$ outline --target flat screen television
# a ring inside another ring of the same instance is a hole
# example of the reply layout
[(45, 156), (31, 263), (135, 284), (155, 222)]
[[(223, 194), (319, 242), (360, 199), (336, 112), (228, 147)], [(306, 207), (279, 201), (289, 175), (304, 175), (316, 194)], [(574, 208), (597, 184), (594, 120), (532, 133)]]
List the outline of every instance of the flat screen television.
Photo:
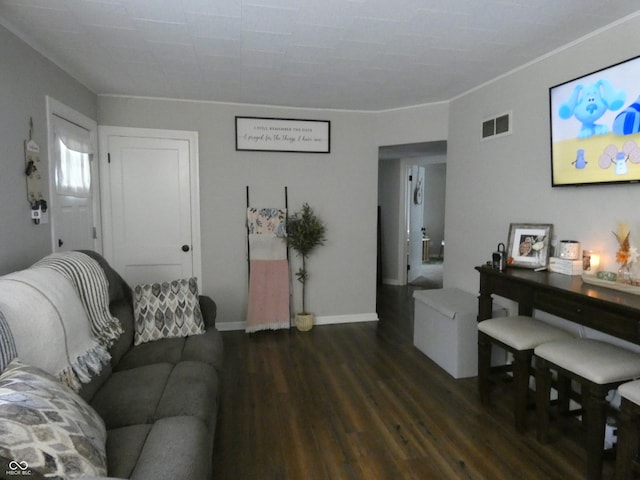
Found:
[(640, 57), (636, 57), (549, 88), (551, 139), (551, 169), (553, 186), (578, 185), (635, 182), (640, 181)]

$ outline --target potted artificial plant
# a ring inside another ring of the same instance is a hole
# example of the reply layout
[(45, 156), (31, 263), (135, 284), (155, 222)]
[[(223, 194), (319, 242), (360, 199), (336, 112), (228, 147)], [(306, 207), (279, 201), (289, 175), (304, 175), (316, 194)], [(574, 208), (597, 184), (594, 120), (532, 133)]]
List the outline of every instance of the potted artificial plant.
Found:
[(307, 269), (307, 261), (308, 257), (315, 247), (324, 244), (325, 236), (325, 226), (315, 214), (310, 206), (305, 202), (300, 210), (288, 218), (286, 224), (287, 235), (285, 238), (288, 246), (294, 249), (301, 260), (302, 264), (296, 273), (296, 277), (302, 286), (302, 311), (296, 314), (296, 326), (299, 330), (304, 331), (310, 330), (313, 325), (313, 314), (307, 312), (305, 303), (306, 295), (306, 283), (309, 277)]

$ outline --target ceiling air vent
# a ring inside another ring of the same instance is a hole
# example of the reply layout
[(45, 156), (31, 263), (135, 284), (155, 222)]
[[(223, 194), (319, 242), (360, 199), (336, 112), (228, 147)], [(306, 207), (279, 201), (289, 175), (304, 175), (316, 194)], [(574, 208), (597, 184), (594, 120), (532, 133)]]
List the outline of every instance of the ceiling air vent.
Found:
[(486, 119), (482, 121), (482, 138), (483, 140), (511, 134), (511, 112), (506, 112), (508, 113), (501, 114), (495, 117)]

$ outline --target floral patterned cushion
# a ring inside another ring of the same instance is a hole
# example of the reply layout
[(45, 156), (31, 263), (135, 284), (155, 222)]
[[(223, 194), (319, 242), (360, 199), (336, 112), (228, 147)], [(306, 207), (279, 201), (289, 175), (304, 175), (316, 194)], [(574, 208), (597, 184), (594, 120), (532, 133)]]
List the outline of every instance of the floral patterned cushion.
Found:
[(46, 477), (71, 478), (82, 476), (107, 476), (105, 447), (106, 431), (104, 423), (98, 415), (81, 397), (47, 373), (37, 368), (26, 365), (18, 359), (14, 359), (0, 377), (0, 455), (21, 467), (27, 465), (29, 470), (40, 473)]
[(198, 299), (198, 287), (196, 277), (188, 279), (181, 279), (168, 282), (137, 285), (134, 290), (135, 345), (164, 338), (183, 337), (204, 333), (205, 329)]

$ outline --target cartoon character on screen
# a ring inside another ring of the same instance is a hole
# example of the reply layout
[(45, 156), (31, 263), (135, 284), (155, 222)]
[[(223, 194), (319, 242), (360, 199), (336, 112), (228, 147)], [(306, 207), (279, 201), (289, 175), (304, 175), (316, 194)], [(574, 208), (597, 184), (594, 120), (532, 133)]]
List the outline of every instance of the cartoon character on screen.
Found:
[(585, 158), (584, 153), (584, 149), (578, 149), (576, 154), (576, 158), (577, 159), (570, 163), (575, 166), (576, 169), (585, 169), (588, 163)]
[(623, 175), (628, 173), (628, 162), (636, 164), (640, 163), (640, 149), (634, 141), (628, 141), (623, 146), (620, 152), (615, 145), (608, 145), (599, 159), (599, 165), (602, 169), (606, 169), (615, 164), (615, 175)]
[(615, 117), (613, 124), (613, 132), (618, 135), (628, 135), (640, 133), (640, 96), (635, 102), (631, 104), (624, 110)]
[(594, 123), (598, 120), (609, 110), (614, 111), (620, 109), (624, 104), (626, 97), (626, 92), (623, 90), (615, 90), (610, 82), (604, 78), (594, 83), (586, 86), (580, 84), (576, 85), (570, 96), (565, 102), (560, 105), (558, 112), (561, 119), (569, 119), (573, 116), (582, 123), (581, 127), (576, 138), (588, 138), (595, 135), (603, 135), (609, 133), (611, 129), (606, 125)]

